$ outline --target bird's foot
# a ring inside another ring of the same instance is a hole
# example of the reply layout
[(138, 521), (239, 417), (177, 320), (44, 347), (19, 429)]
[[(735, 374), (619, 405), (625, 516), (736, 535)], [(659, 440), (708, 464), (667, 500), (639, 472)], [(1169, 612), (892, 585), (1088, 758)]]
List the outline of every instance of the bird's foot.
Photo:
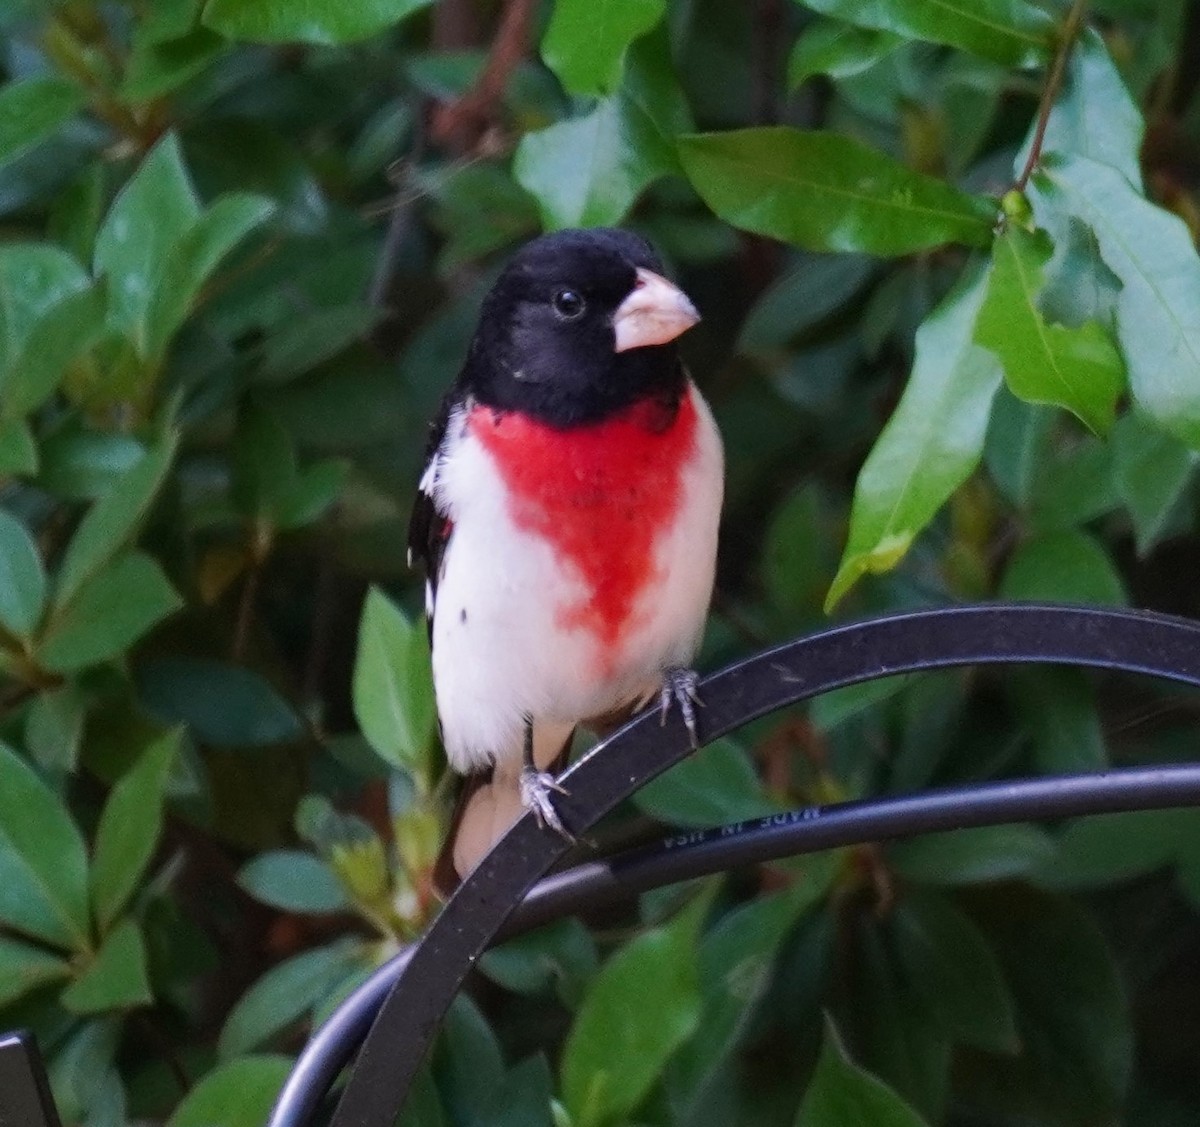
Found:
[(662, 687), (659, 698), (660, 723), (665, 725), (672, 703), (679, 708), (693, 749), (699, 748), (696, 720), (695, 706), (703, 706), (697, 691), (699, 676), (695, 671), (683, 668), (671, 668), (664, 673)]
[(554, 806), (551, 791), (565, 795), (569, 793), (550, 773), (537, 770), (531, 766), (525, 766), (521, 773), (519, 783), (521, 804), (524, 808), (532, 810), (540, 827), (548, 826), (573, 844), (577, 840), (564, 826)]

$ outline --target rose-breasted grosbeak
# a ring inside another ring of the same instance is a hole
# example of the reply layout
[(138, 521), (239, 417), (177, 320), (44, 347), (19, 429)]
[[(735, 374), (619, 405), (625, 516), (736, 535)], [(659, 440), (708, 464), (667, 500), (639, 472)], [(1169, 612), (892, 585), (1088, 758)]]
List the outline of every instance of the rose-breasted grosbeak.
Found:
[(664, 711), (675, 700), (695, 738), (695, 675), (686, 668), (698, 648), (711, 595), (723, 484), (722, 445), (710, 411), (677, 357), (676, 337), (700, 319), (688, 298), (666, 279), (650, 245), (627, 231), (596, 229), (559, 232), (533, 240), (511, 260), (486, 298), (464, 367), (438, 412), (410, 526), (410, 557), (424, 561), (437, 705), (448, 761), (468, 778), (437, 878), (443, 887), (466, 874), (526, 807), (564, 834), (550, 794), (559, 789), (550, 770), (562, 764), (575, 726), (600, 726), (659, 695)]

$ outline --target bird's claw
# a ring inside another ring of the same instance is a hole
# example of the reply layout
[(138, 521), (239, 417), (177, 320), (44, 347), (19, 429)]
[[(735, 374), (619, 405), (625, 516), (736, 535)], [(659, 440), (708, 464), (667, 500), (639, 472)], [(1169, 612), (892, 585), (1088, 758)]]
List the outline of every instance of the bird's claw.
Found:
[(559, 784), (551, 773), (539, 771), (531, 767), (525, 767), (521, 772), (519, 785), (521, 802), (523, 807), (532, 811), (540, 828), (548, 826), (573, 844), (577, 839), (564, 826), (554, 806), (550, 791), (566, 795), (569, 791)]
[(660, 724), (665, 725), (672, 704), (676, 705), (680, 710), (693, 750), (699, 747), (696, 719), (695, 706), (704, 707), (697, 691), (700, 676), (693, 670), (681, 668), (672, 668), (665, 672), (659, 698), (660, 716)]

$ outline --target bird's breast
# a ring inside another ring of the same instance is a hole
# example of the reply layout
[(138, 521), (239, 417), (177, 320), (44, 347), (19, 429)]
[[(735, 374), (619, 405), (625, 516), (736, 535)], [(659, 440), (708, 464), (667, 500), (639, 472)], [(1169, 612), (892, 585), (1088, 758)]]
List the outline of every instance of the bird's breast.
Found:
[(601, 422), (565, 429), (554, 428), (526, 415), (475, 405), (466, 420), (468, 432), (486, 449), (504, 482), (512, 522), (548, 543), (556, 559), (579, 577), (584, 594), (556, 607), (555, 618), (560, 627), (586, 629), (608, 650), (638, 623), (638, 601), (647, 589), (664, 579), (657, 551), (660, 541), (671, 533), (683, 502), (684, 476), (697, 447), (697, 412), (691, 388), (675, 404), (648, 398)]

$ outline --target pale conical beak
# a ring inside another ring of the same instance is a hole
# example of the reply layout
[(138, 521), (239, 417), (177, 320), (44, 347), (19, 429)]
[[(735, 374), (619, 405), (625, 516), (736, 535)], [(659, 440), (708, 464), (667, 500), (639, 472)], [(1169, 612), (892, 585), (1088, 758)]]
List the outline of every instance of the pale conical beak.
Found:
[(620, 353), (631, 349), (668, 343), (698, 322), (701, 318), (692, 303), (680, 289), (658, 274), (643, 268), (638, 268), (636, 287), (617, 309), (613, 317), (613, 326), (615, 334), (615, 352)]

